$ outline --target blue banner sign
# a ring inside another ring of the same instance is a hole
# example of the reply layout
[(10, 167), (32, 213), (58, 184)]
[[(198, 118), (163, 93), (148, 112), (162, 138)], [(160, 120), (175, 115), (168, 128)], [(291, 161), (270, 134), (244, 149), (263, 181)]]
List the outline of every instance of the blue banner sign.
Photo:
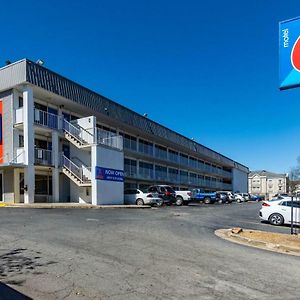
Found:
[(279, 23), (279, 76), (280, 86), (279, 86), (281, 90), (292, 88), (300, 86), (300, 17), (294, 19), (285, 21)]
[(113, 169), (109, 168), (105, 168), (96, 166), (96, 171), (95, 175), (97, 180), (115, 181), (119, 182), (123, 182), (124, 180), (124, 171), (122, 170)]

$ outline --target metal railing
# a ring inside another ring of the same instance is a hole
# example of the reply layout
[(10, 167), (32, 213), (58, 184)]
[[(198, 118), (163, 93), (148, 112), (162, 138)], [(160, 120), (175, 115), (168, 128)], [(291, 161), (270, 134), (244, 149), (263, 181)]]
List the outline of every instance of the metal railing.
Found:
[(48, 112), (37, 109), (34, 109), (34, 123), (39, 125), (55, 129), (58, 129), (58, 115), (53, 114)]
[(82, 183), (90, 183), (91, 181), (91, 168), (83, 166), (81, 168), (64, 155), (62, 155), (62, 166), (68, 170), (71, 173)]
[(21, 147), (16, 149), (16, 154), (10, 162), (10, 163), (17, 164), (24, 164), (24, 157), (25, 151), (23, 147)]
[(38, 148), (35, 148), (34, 150), (34, 154), (35, 164), (44, 165), (52, 165), (52, 151), (50, 150)]
[(117, 135), (114, 133), (104, 130), (97, 128), (96, 132), (97, 134), (97, 143), (121, 150), (123, 150), (123, 138), (121, 135)]
[(94, 143), (94, 135), (85, 129), (81, 127), (77, 124), (72, 123), (64, 119), (63, 122), (63, 130), (76, 139), (81, 145), (92, 144)]

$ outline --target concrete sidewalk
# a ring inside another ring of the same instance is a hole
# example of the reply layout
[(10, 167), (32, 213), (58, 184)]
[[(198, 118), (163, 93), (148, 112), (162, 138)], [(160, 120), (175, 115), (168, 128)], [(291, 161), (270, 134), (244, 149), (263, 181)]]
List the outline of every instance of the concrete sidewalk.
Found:
[(151, 208), (151, 206), (147, 205), (142, 206), (132, 205), (93, 205), (89, 204), (73, 203), (34, 203), (30, 204), (16, 203), (0, 203), (0, 208), (21, 208), (42, 209), (59, 209), (64, 208), (71, 209), (75, 208), (76, 209), (104, 209), (108, 208), (113, 209), (117, 208), (134, 209), (140, 209)]

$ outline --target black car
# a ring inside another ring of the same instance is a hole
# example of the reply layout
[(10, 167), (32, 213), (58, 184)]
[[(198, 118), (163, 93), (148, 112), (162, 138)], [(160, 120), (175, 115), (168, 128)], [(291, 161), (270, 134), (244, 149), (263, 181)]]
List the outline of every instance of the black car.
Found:
[(153, 193), (158, 193), (158, 196), (163, 200), (164, 204), (166, 204), (170, 205), (175, 203), (176, 201), (176, 194), (173, 188), (167, 185), (153, 185), (148, 188), (148, 192)]

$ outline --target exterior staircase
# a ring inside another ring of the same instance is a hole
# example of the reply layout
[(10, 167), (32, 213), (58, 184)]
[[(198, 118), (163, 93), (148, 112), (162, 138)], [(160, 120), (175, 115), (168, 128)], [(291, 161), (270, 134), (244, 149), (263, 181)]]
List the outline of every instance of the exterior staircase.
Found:
[(76, 124), (71, 123), (65, 119), (63, 121), (63, 129), (65, 136), (66, 139), (77, 147), (80, 148), (86, 148), (91, 146), (94, 142), (94, 135), (88, 131)]
[(62, 157), (62, 172), (68, 177), (77, 185), (81, 187), (90, 187), (91, 185), (91, 172), (90, 168), (84, 166), (80, 167), (64, 155)]

